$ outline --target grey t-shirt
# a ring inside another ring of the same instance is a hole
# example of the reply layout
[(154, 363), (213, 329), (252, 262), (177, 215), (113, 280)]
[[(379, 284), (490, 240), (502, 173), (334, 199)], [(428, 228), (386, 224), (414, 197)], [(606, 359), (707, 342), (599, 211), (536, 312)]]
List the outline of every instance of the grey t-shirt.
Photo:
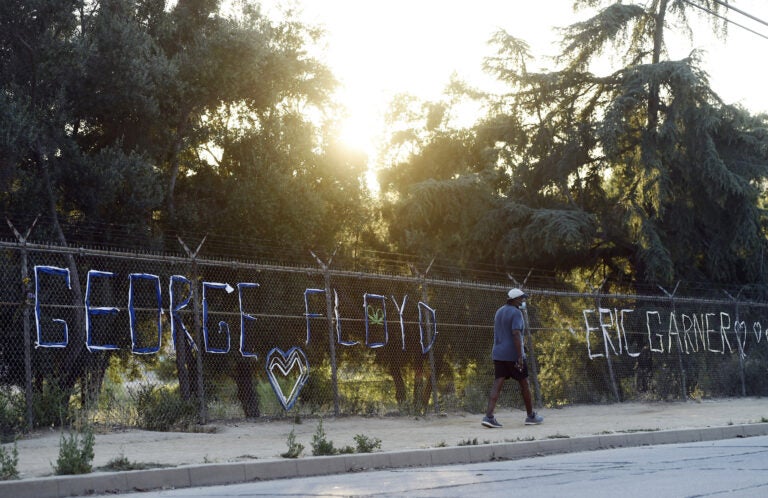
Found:
[[(497, 310), (494, 321), (494, 343), (492, 353), (492, 359), (498, 361), (517, 361), (520, 355), (515, 346), (513, 336), (513, 330), (518, 330), (522, 334), (524, 323), (522, 312), (516, 307), (509, 304), (506, 304)], [(521, 357), (525, 358), (524, 345)], [(521, 347), (523, 344), (523, 338), (521, 334)]]

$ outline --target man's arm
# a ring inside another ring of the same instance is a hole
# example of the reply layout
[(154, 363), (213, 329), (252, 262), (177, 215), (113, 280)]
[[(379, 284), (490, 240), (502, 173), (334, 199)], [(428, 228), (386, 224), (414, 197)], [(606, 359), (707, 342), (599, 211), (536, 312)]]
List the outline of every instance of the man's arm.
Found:
[(522, 368), (523, 364), (523, 358), (522, 335), (522, 331), (518, 329), (514, 329), (512, 332), (513, 342), (518, 355), (517, 362), (518, 368)]

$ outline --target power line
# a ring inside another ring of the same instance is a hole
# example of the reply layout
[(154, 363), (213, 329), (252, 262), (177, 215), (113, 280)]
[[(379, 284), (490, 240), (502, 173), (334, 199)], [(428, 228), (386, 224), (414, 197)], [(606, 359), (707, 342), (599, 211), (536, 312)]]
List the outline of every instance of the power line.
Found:
[(714, 2), (723, 6), (727, 9), (732, 10), (752, 19), (764, 25), (768, 26), (768, 22), (762, 20), (746, 12), (727, 3), (722, 0), (713, 0)]
[[(682, 0), (683, 2), (688, 4), (705, 12), (723, 20), (727, 22), (735, 25), (756, 35), (768, 40), (768, 36), (765, 35), (745, 26), (734, 21), (707, 8), (694, 3), (689, 0)], [(766, 22), (758, 20), (764, 24)], [(750, 15), (749, 17), (754, 17)]]

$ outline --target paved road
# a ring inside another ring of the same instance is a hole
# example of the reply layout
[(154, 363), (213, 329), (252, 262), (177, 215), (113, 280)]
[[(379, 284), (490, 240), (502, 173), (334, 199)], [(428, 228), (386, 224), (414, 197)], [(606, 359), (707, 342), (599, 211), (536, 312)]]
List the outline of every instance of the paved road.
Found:
[(106, 496), (121, 496), (134, 498), (302, 496), (313, 497), (370, 496), (383, 497), (403, 496), (416, 497), (516, 496), (541, 497), (598, 497), (605, 496), (626, 498), (701, 497), (768, 497), (768, 436), (706, 442), (649, 446), (547, 456), (521, 460), (438, 467), (398, 469), (308, 478), (278, 480), (231, 485)]

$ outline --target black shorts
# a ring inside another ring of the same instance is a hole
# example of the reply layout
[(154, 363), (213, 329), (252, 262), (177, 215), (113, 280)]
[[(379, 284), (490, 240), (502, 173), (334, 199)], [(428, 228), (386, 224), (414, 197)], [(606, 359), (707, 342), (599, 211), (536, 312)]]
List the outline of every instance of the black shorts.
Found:
[(516, 362), (510, 361), (500, 361), (494, 360), (495, 374), (495, 378), (503, 378), (507, 379), (512, 378), (519, 381), (528, 378), (528, 374), (527, 361), (523, 360), (523, 365), (522, 369), (518, 369)]

